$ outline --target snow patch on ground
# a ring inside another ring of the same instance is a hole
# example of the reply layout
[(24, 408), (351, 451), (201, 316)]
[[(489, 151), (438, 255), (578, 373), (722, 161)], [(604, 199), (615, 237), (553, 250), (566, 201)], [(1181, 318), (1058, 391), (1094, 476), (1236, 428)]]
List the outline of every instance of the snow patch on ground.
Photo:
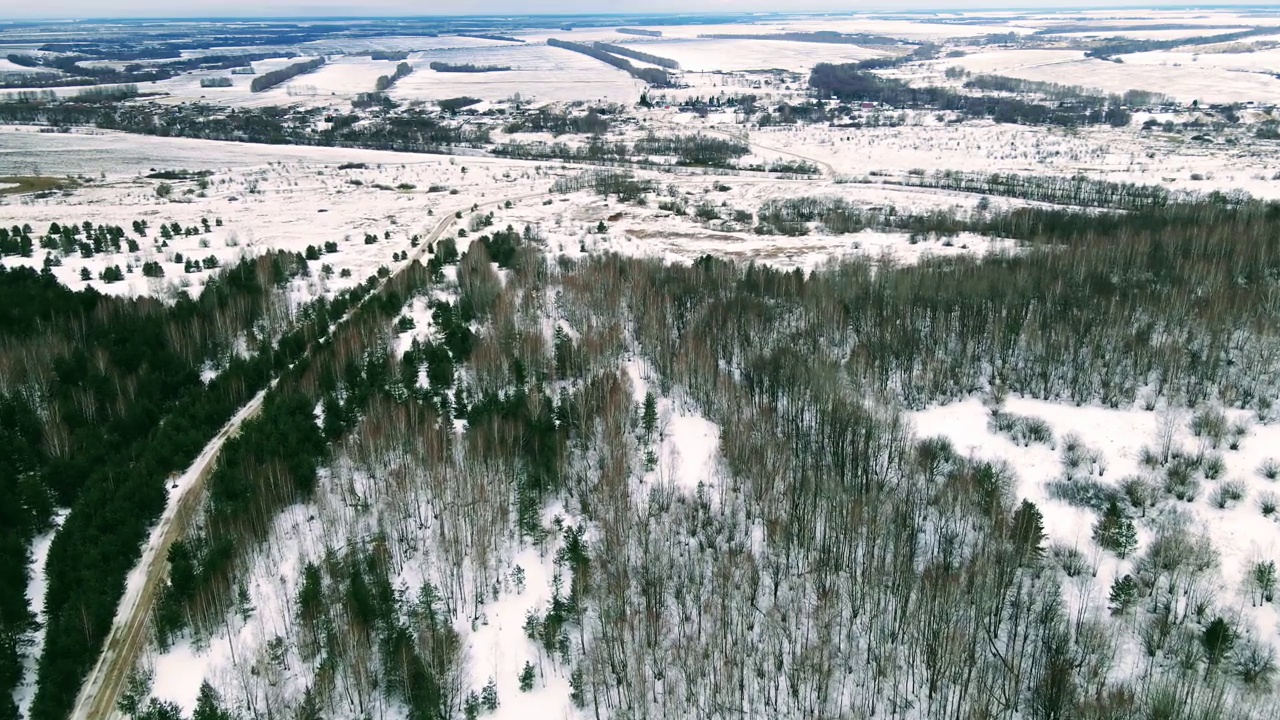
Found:
[(1186, 102), (1197, 100), (1208, 103), (1225, 103), (1250, 100), (1272, 100), (1280, 91), (1280, 81), (1271, 75), (1259, 72), (1238, 72), (1208, 64), (1200, 65), (1187, 57), (1184, 63), (1167, 64), (1168, 54), (1133, 61), (1126, 55), (1122, 64), (1086, 57), (1081, 50), (994, 50), (946, 61), (975, 73), (989, 73), (1038, 81), (1073, 84), (1076, 80), (1110, 93), (1120, 94), (1133, 89), (1158, 92)]
[(715, 482), (718, 470), (719, 427), (697, 414), (686, 414), (669, 407), (663, 409), (671, 413), (662, 427), (661, 455), (659, 461), (659, 476), (665, 481), (684, 491), (692, 493), (701, 485), (710, 485)]
[(425, 297), (415, 297), (401, 313), (401, 317), (408, 317), (413, 321), (414, 327), (397, 335), (394, 350), (394, 356), (401, 359), (409, 350), (415, 341), (432, 340), (435, 336), (433, 315), (429, 304), (432, 299)]
[[(689, 494), (697, 493), (700, 487), (713, 490), (719, 486), (721, 469), (719, 452), (720, 428), (693, 409), (689, 403), (654, 393), (656, 416), (655, 437), (651, 439), (650, 450), (653, 468), (642, 479), (644, 486), (653, 481)], [(625, 363), (624, 370), (630, 379), (634, 398), (642, 413), (647, 395), (652, 392), (646, 363), (634, 358)], [(646, 452), (642, 442), (641, 454)]]
[(28, 717), (31, 703), (34, 699), (36, 688), (36, 670), (43, 647), (45, 618), (44, 613), (44, 602), (47, 585), (46, 563), (53, 540), (69, 511), (60, 509), (52, 518), (52, 527), (33, 541), (29, 567), (29, 579), (26, 594), (29, 606), (34, 612), (36, 621), (39, 625), (31, 637), (32, 643), (24, 660), (21, 678), (13, 693), (13, 697), (21, 717)]
[[(520, 720), (531, 718), (554, 720), (576, 718), (578, 713), (570, 698), (571, 690), (568, 679), (557, 664), (549, 660), (524, 634), (524, 623), (529, 612), (545, 613), (553, 595), (554, 564), (551, 555), (541, 556), (534, 548), (522, 548), (512, 559), (512, 569), (505, 577), (508, 588), (497, 599), (486, 604), (481, 613), (481, 622), (474, 627), (463, 624), (456, 628), (466, 640), (470, 669), (470, 687), (481, 688), (491, 679), (495, 681), (500, 704), (496, 712), (485, 716), (497, 720)], [(535, 667), (535, 680), (531, 691), (521, 693), (519, 677), (527, 661)], [(523, 582), (516, 583), (516, 574), (522, 574)]]
[[(1191, 412), (1080, 407), (1036, 400), (1009, 398), (1004, 411), (1044, 419), (1053, 429), (1057, 450), (1036, 444), (1023, 448), (988, 428), (989, 412), (980, 400), (974, 399), (910, 414), (920, 437), (941, 436), (950, 439), (959, 453), (986, 460), (1006, 460), (1017, 473), (1016, 497), (1033, 501), (1042, 511), (1048, 540), (1074, 547), (1098, 562), (1098, 573), (1091, 586), (1094, 607), (1104, 607), (1113, 577), (1129, 572), (1134, 562), (1099, 553), (1092, 542), (1092, 528), (1099, 514), (1050, 497), (1047, 484), (1062, 475), (1061, 449), (1063, 438), (1072, 433), (1101, 455), (1104, 472), (1099, 481), (1114, 488), (1129, 476), (1150, 477), (1159, 488), (1162, 480), (1141, 464), (1142, 448), (1159, 446), (1158, 434), (1169, 424), (1174, 424), (1173, 444), (1187, 452), (1220, 452), (1227, 468), (1218, 480), (1203, 480), (1200, 495), (1190, 503), (1166, 497), (1143, 518), (1137, 519), (1140, 555), (1152, 538), (1150, 521), (1176, 511), (1190, 516), (1193, 527), (1207, 532), (1220, 556), (1216, 598), (1219, 603), (1249, 620), (1263, 638), (1274, 641), (1279, 617), (1275, 603), (1254, 607), (1244, 586), (1251, 563), (1280, 556), (1280, 528), (1275, 517), (1263, 517), (1258, 502), (1263, 493), (1280, 491), (1280, 483), (1262, 478), (1257, 470), (1265, 459), (1280, 457), (1280, 425), (1252, 425), (1235, 452), (1225, 447), (1211, 451), (1190, 430)], [(1245, 499), (1221, 510), (1209, 502), (1216, 485), (1230, 481), (1241, 482), (1246, 489)], [(1251, 416), (1243, 411), (1226, 411), (1231, 422), (1247, 422)]]

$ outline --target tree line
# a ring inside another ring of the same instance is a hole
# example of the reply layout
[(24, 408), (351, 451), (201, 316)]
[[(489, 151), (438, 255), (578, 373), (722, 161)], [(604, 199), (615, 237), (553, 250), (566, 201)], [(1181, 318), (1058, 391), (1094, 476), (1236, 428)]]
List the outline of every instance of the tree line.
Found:
[[(9, 53), (8, 58), (12, 63), (35, 70), (43, 68), (58, 72), (37, 73), (12, 83), (6, 82), (6, 87), (56, 87), (80, 85), (123, 84), (162, 81), (193, 70), (221, 70), (251, 66), (251, 62), (282, 57), (294, 57), (294, 53), (211, 54), (153, 64), (126, 63), (122, 68), (105, 65), (83, 65), (85, 61), (100, 60), (113, 54), (107, 53), (101, 55), (74, 54), (37, 56)], [(124, 57), (110, 57), (119, 60), (136, 59), (123, 52)]]
[(413, 66), (406, 62), (401, 62), (397, 66), (395, 71), (390, 75), (379, 76), (375, 84), (375, 92), (379, 93), (383, 93), (400, 80), (409, 75), (413, 72)]
[(652, 86), (662, 88), (671, 87), (673, 83), (668, 73), (664, 70), (656, 68), (639, 68), (633, 65), (626, 59), (605, 51), (594, 46), (551, 38), (546, 41), (549, 46), (573, 51), (596, 59), (626, 72), (632, 76), (647, 83)]
[(813, 31), (811, 32), (790, 32), (758, 34), (738, 33), (702, 34), (697, 37), (701, 39), (732, 40), (766, 40), (811, 43), (865, 45), (873, 46), (880, 45), (898, 45), (900, 40), (896, 38), (860, 33), (844, 33), (833, 31)]
[(297, 63), (272, 71), (265, 73), (254, 78), (250, 86), (251, 91), (255, 93), (266, 91), (300, 75), (314, 71), (324, 65), (326, 61), (325, 57), (321, 56), (309, 60)]
[(438, 61), (434, 61), (429, 64), (430, 69), (436, 72), (449, 73), (474, 73), (505, 72), (513, 69), (509, 66), (491, 65), (477, 65), (468, 63), (456, 64)]
[(515, 158), (553, 158), (567, 161), (586, 162), (614, 162), (643, 165), (659, 165), (653, 156), (671, 157), (679, 166), (732, 169), (737, 159), (750, 154), (750, 148), (746, 145), (732, 140), (699, 134), (665, 136), (651, 133), (632, 144), (624, 142), (608, 142), (594, 135), (587, 145), (570, 146), (564, 143), (522, 142), (510, 142), (495, 146), (491, 151), (496, 155)]
[(671, 70), (680, 70), (679, 62), (652, 54), (639, 51), (629, 47), (596, 41), (592, 46), (604, 52), (644, 62)]
[(965, 95), (943, 88), (932, 86), (917, 88), (895, 79), (881, 77), (858, 69), (853, 65), (837, 65), (822, 63), (815, 66), (809, 78), (809, 85), (823, 97), (834, 97), (846, 102), (855, 101), (881, 103), (897, 108), (919, 108), (954, 111), (970, 117), (989, 118), (1004, 123), (1047, 124), (1066, 126), (1094, 124), (1127, 125), (1132, 117), (1127, 111), (1103, 98), (1071, 107), (1053, 107), (1011, 98)]
[[(965, 72), (964, 88), (1018, 94), (1031, 94), (1040, 95), (1050, 100), (1063, 101), (1084, 100), (1093, 103), (1100, 102), (1101, 92), (1085, 87), (987, 74), (970, 75)], [(1109, 96), (1107, 101), (1113, 105), (1122, 105), (1133, 107), (1172, 103), (1173, 99), (1162, 94), (1140, 90), (1129, 90), (1122, 94)], [(948, 69), (949, 76), (955, 73)]]
[(1268, 28), (1253, 28), (1230, 33), (1179, 38), (1163, 40), (1149, 39), (1140, 39), (1117, 37), (1107, 38), (1088, 44), (1087, 56), (1107, 60), (1119, 60), (1116, 56), (1134, 53), (1167, 50), (1176, 48), (1234, 42), (1252, 37), (1271, 34)]
[(534, 112), (524, 114), (510, 121), (503, 130), (508, 133), (548, 133), (554, 136), (574, 134), (604, 135), (615, 125), (619, 109), (610, 107), (588, 107), (585, 113), (578, 114), (566, 109), (543, 107)]
[[(1025, 200), (1080, 207), (1092, 207), (1119, 210), (1144, 210), (1160, 208), (1176, 200), (1192, 200), (1190, 196), (1181, 196), (1161, 186), (1096, 180), (1083, 175), (1073, 176), (1041, 176), (995, 173), (986, 174), (957, 171), (936, 171), (932, 173), (911, 173), (890, 182), (913, 187), (924, 187), (1017, 198)], [(1236, 203), (1248, 200), (1247, 196), (1241, 194), (1232, 198), (1220, 193), (1210, 198), (1215, 201)]]
[[(75, 99), (66, 101), (49, 101), (43, 98), (32, 98), (17, 102), (0, 104), (0, 123), (39, 124), (54, 126), (87, 126), (162, 137), (183, 137), (240, 142), (369, 148), (415, 152), (433, 152), (447, 146), (474, 146), (489, 142), (487, 129), (447, 122), (422, 108), (391, 109), (358, 126), (361, 116), (354, 114), (334, 114), (318, 108), (287, 111), (278, 107), (252, 108), (228, 108), (199, 103), (165, 106), (150, 104), (128, 105), (110, 100)], [(319, 127), (316, 120), (330, 119), (327, 126)]]

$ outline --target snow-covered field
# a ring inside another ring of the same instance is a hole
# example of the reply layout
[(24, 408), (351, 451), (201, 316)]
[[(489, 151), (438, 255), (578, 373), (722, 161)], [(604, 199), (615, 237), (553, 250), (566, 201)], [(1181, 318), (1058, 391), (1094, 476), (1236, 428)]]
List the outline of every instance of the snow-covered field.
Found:
[[(941, 123), (929, 113), (905, 113), (906, 127), (866, 127), (858, 129), (805, 125), (752, 129), (749, 136), (753, 143), (830, 163), (838, 175), (874, 179), (877, 172), (899, 177), (913, 170), (933, 171), (941, 169), (1045, 175), (1085, 175), (1104, 180), (1164, 185), (1177, 190), (1202, 191), (1242, 189), (1258, 197), (1280, 197), (1280, 189), (1272, 179), (1280, 169), (1280, 158), (1271, 142), (1244, 138), (1237, 144), (1188, 142), (1183, 136), (1169, 136), (1139, 129), (1147, 116), (1136, 117), (1130, 128), (1117, 129), (1100, 127), (1069, 129), (983, 122), (959, 124)], [(705, 121), (687, 113), (671, 116), (686, 132), (707, 128), (740, 133), (742, 128), (714, 116)], [(896, 120), (901, 114), (888, 111), (864, 115)], [(1153, 119), (1183, 121), (1186, 117), (1155, 115)]]
[[(5, 57), (0, 57), (0, 75), (8, 74), (23, 75), (30, 74), (38, 70), (13, 63)], [(46, 72), (59, 72), (57, 71), (43, 70)]]
[[(1191, 62), (1190, 56), (1182, 65), (1148, 63), (1125, 56), (1123, 64), (1085, 57), (1083, 51), (1065, 50), (1014, 50), (985, 51), (947, 60), (947, 64), (961, 67), (973, 73), (986, 73), (1067, 85), (1082, 85), (1118, 94), (1131, 90), (1144, 90), (1161, 93), (1185, 102), (1220, 103), (1255, 101), (1271, 101), (1280, 96), (1280, 79), (1262, 72), (1238, 72), (1224, 67)], [(1167, 61), (1169, 53), (1151, 53)]]
[(1126, 63), (1142, 65), (1154, 65), (1166, 68), (1177, 67), (1209, 68), (1234, 71), (1274, 74), (1280, 70), (1280, 49), (1268, 49), (1251, 52), (1212, 53), (1208, 52), (1195, 52), (1192, 48), (1168, 51), (1156, 51), (1129, 55), (1125, 57)]
[[(136, 135), (89, 129), (68, 133), (41, 133), (32, 127), (2, 126), (0, 130), (0, 176), (44, 175), (49, 176), (106, 174), (112, 177), (127, 176), (168, 169), (207, 170), (254, 167), (275, 163), (307, 163), (338, 164), (356, 162), (399, 165), (434, 164), (442, 160), (440, 155), (307, 146), (271, 145)], [(495, 162), (481, 158), (466, 158), (467, 163), (482, 164)]]
[[(866, 231), (854, 234), (830, 235), (817, 228), (809, 235), (798, 237), (764, 236), (753, 233), (750, 226), (730, 222), (734, 209), (753, 213), (767, 200), (789, 197), (837, 197), (859, 206), (887, 208), (891, 206), (916, 212), (958, 209), (967, 211), (978, 201), (976, 197), (874, 186), (800, 182), (787, 184), (743, 178), (723, 178), (727, 190), (715, 190), (708, 181), (684, 181), (679, 185), (689, 216), (680, 217), (656, 207), (659, 198), (644, 207), (616, 204), (584, 192), (565, 197), (549, 206), (525, 205), (506, 214), (519, 223), (536, 224), (546, 238), (549, 251), (571, 257), (609, 252), (630, 256), (655, 257), (669, 262), (690, 263), (707, 254), (746, 263), (755, 262), (783, 268), (816, 269), (829, 262), (855, 257), (909, 265), (929, 256), (974, 255), (1015, 250), (1011, 243), (965, 234), (949, 239), (929, 238), (913, 242), (907, 233)], [(726, 221), (703, 222), (692, 216), (699, 205), (714, 206)], [(598, 232), (601, 221), (608, 231)]]
[[(81, 271), (88, 268), (93, 286), (104, 292), (125, 296), (162, 295), (175, 286), (197, 294), (211, 273), (184, 273), (184, 260), (214, 257), (224, 266), (243, 257), (278, 249), (298, 252), (330, 242), (338, 243), (338, 253), (322, 255), (322, 261), (335, 271), (328, 279), (314, 274), (295, 289), (304, 296), (333, 293), (363, 281), (383, 265), (396, 266), (391, 256), (409, 252), (413, 235), (425, 236), (444, 215), (503, 198), (544, 191), (554, 178), (540, 173), (532, 164), (471, 163), (438, 156), (413, 156), (415, 164), (378, 164), (366, 153), (369, 169), (337, 170), (337, 164), (260, 164), (224, 169), (207, 178), (208, 188), (200, 191), (195, 181), (172, 181), (172, 199), (161, 199), (155, 192), (161, 181), (117, 176), (78, 190), (74, 195), (0, 206), (5, 225), (30, 224), (40, 234), (52, 223), (79, 222), (91, 216), (96, 224), (117, 225), (129, 231), (135, 219), (148, 221), (148, 237), (139, 239), (140, 251), (96, 255), (92, 258), (68, 257), (52, 272), (69, 287), (84, 287)], [(161, 245), (160, 225), (177, 223), (184, 229), (201, 227), (204, 219), (210, 222), (210, 231), (177, 236)], [(97, 279), (103, 269), (113, 264), (127, 271), (124, 282), (105, 284)], [(140, 271), (143, 262), (159, 261), (166, 270), (163, 279), (144, 278)], [(31, 259), (5, 258), (6, 264), (42, 266), (43, 251)], [(377, 243), (366, 244), (365, 235), (377, 236)], [(158, 169), (182, 167), (163, 163)]]
[[(639, 98), (645, 85), (622, 71), (577, 53), (544, 45), (506, 43), (480, 48), (444, 49), (415, 53), (410, 60), (416, 72), (396, 83), (389, 94), (398, 101), (438, 100), (466, 96), (490, 101), (505, 100), (518, 95), (522, 100), (540, 102), (601, 101), (632, 103)], [(511, 67), (511, 71), (480, 73), (441, 73), (429, 69), (430, 62)]]
[(732, 72), (781, 69), (806, 75), (818, 63), (847, 63), (889, 55), (881, 48), (867, 48), (855, 45), (808, 43), (774, 40), (680, 39), (637, 42), (613, 42), (626, 45), (640, 51), (677, 61), (683, 70), (701, 72), (719, 71)]
[[(298, 76), (274, 88), (254, 95), (254, 105), (288, 105), (293, 98), (313, 98), (318, 102), (331, 102), (334, 95), (347, 100), (363, 93), (373, 93), (378, 76), (393, 74), (397, 63), (393, 61), (372, 60), (368, 57), (356, 56), (344, 56), (330, 59), (324, 66), (312, 72)], [(236, 76), (247, 83), (252, 81), (252, 76)], [(259, 74), (265, 72), (256, 65)]]

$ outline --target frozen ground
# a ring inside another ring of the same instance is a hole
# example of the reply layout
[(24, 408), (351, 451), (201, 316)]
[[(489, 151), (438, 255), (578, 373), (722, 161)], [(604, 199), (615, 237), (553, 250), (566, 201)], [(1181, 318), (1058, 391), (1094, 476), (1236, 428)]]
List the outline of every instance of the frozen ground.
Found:
[[(1119, 129), (1099, 127), (1067, 129), (982, 122), (958, 124), (940, 123), (929, 113), (902, 114), (909, 126), (848, 129), (809, 125), (789, 126), (751, 130), (751, 142), (822, 160), (832, 165), (838, 174), (861, 178), (880, 172), (900, 176), (912, 170), (952, 170), (1070, 176), (1081, 174), (1104, 180), (1164, 185), (1177, 190), (1202, 191), (1242, 189), (1259, 197), (1280, 198), (1280, 188), (1272, 179), (1280, 169), (1280, 159), (1273, 142), (1246, 137), (1234, 145), (1190, 142), (1184, 137), (1140, 130), (1144, 117), (1137, 117), (1130, 127)], [(733, 130), (734, 126), (706, 122), (684, 114), (688, 128), (706, 127)], [(1154, 119), (1181, 121), (1188, 118), (1159, 115)], [(890, 111), (879, 116), (895, 120), (900, 114)]]
[(48, 176), (108, 174), (112, 176), (142, 174), (162, 169), (214, 170), (255, 167), (271, 163), (291, 163), (306, 162), (339, 164), (353, 162), (365, 162), (373, 164), (434, 164), (442, 159), (437, 155), (320, 147), (256, 144), (124, 134), (86, 129), (71, 133), (39, 133), (35, 127), (0, 126), (0, 176), (44, 175)]
[[(1220, 451), (1227, 469), (1217, 481), (1205, 481), (1199, 497), (1189, 503), (1167, 498), (1139, 520), (1139, 555), (1152, 537), (1151, 526), (1159, 519), (1178, 512), (1190, 517), (1193, 529), (1206, 531), (1220, 556), (1218, 576), (1214, 582), (1216, 600), (1248, 621), (1266, 639), (1274, 638), (1277, 625), (1277, 608), (1270, 602), (1255, 608), (1244, 582), (1250, 563), (1275, 557), (1280, 545), (1276, 518), (1262, 515), (1258, 503), (1263, 494), (1278, 490), (1277, 482), (1263, 479), (1257, 472), (1263, 460), (1280, 455), (1280, 425), (1259, 425), (1246, 413), (1229, 411), (1230, 420), (1251, 423), (1238, 451), (1212, 449), (1190, 432), (1191, 411), (1181, 410), (1106, 409), (1010, 398), (1004, 408), (1006, 412), (1043, 419), (1052, 426), (1056, 448), (1036, 444), (1023, 448), (988, 428), (988, 409), (976, 399), (911, 414), (920, 437), (942, 436), (951, 440), (957, 452), (982, 459), (1007, 461), (1017, 474), (1016, 498), (1032, 500), (1042, 511), (1048, 541), (1078, 548), (1094, 561), (1099, 571), (1088, 589), (1093, 607), (1104, 608), (1113, 578), (1131, 571), (1133, 559), (1123, 560), (1098, 552), (1092, 542), (1092, 527), (1098, 515), (1049, 496), (1046, 484), (1064, 475), (1059, 451), (1067, 435), (1079, 436), (1085, 446), (1100, 453), (1102, 473), (1095, 479), (1115, 489), (1125, 477), (1149, 477), (1158, 488), (1163, 484), (1157, 473), (1140, 463), (1143, 448), (1160, 448), (1163, 429), (1173, 427), (1173, 446), (1189, 453)], [(1245, 498), (1221, 510), (1210, 502), (1214, 484), (1238, 480), (1246, 489)]]
[[(505, 43), (489, 47), (433, 50), (414, 54), (410, 61), (416, 72), (397, 83), (389, 94), (399, 101), (436, 100), (467, 96), (491, 101), (504, 100), (517, 96), (526, 101), (542, 102), (601, 101), (632, 103), (638, 100), (645, 85), (622, 71), (575, 52), (543, 45)], [(512, 71), (484, 73), (441, 73), (429, 69), (430, 62), (438, 62), (511, 67)]]
[(1002, 75), (1038, 81), (1098, 88), (1109, 93), (1121, 94), (1129, 90), (1145, 90), (1164, 94), (1184, 102), (1221, 103), (1252, 101), (1271, 101), (1280, 96), (1280, 80), (1263, 72), (1244, 72), (1187, 61), (1182, 65), (1145, 63), (1124, 55), (1124, 63), (1118, 63), (1085, 57), (1083, 51), (1067, 50), (1023, 50), (1013, 49), (980, 52), (944, 61), (949, 65), (959, 66), (971, 72)]
[(1109, 27), (1097, 30), (1064, 33), (1054, 36), (1081, 39), (1090, 39), (1120, 37), (1139, 40), (1170, 40), (1226, 34), (1240, 31), (1245, 28), (1239, 26), (1231, 27), (1216, 27), (1193, 26), (1183, 29), (1145, 30), (1114, 29)]
[(1280, 49), (1264, 49), (1253, 52), (1233, 52), (1229, 53), (1195, 52), (1191, 47), (1178, 50), (1138, 53), (1126, 56), (1125, 61), (1130, 64), (1180, 68), (1186, 67), (1273, 74), (1280, 70)]
[(35, 676), (44, 639), (44, 601), (47, 585), (47, 578), (45, 566), (53, 539), (66, 516), (68, 511), (58, 511), (53, 518), (53, 528), (36, 538), (31, 547), (31, 558), (29, 568), (29, 580), (26, 595), (31, 609), (35, 614), (35, 620), (39, 625), (31, 637), (32, 643), (30, 651), (24, 658), (22, 679), (14, 691), (14, 700), (22, 717), (28, 713), (35, 694)]
[[(208, 178), (208, 188), (201, 192), (193, 181), (171, 182), (175, 192), (168, 201), (157, 196), (158, 181), (136, 177), (112, 177), (67, 196), (0, 205), (4, 226), (29, 224), (41, 235), (51, 223), (78, 223), (91, 216), (95, 224), (120, 225), (139, 243), (139, 251), (68, 257), (52, 271), (69, 287), (84, 287), (80, 269), (89, 269), (94, 288), (116, 295), (162, 295), (178, 287), (197, 294), (211, 273), (183, 273), (183, 260), (216, 257), (223, 266), (244, 257), (278, 249), (301, 252), (308, 246), (338, 242), (338, 253), (324, 255), (314, 265), (312, 277), (296, 281), (299, 296), (335, 293), (363, 281), (382, 265), (395, 266), (393, 255), (410, 250), (413, 235), (426, 235), (442, 215), (499, 199), (546, 190), (554, 178), (531, 164), (472, 163), (439, 156), (418, 155), (414, 164), (370, 164), (368, 169), (338, 170), (336, 165), (303, 163), (258, 165), (217, 172)], [(202, 228), (202, 220), (210, 221), (210, 232), (177, 236), (161, 247), (160, 224), (178, 223), (182, 228)], [(125, 282), (106, 284), (97, 279), (102, 270), (111, 264), (127, 271)], [(139, 269), (147, 261), (160, 262), (166, 271), (163, 279), (144, 278)], [(31, 259), (5, 258), (5, 264), (42, 266), (45, 252), (39, 251)], [(145, 239), (130, 231), (134, 220), (146, 220), (150, 227)], [(325, 278), (318, 271), (323, 263), (333, 267), (333, 276)], [(376, 236), (377, 243), (365, 244), (366, 235)], [(151, 166), (171, 170), (170, 164)]]
[(675, 39), (638, 42), (617, 42), (647, 53), (674, 60), (680, 64), (682, 70), (697, 72), (723, 71), (728, 72), (781, 69), (806, 75), (818, 63), (847, 63), (891, 54), (883, 48), (867, 48), (855, 45), (808, 43), (768, 40), (736, 40)]

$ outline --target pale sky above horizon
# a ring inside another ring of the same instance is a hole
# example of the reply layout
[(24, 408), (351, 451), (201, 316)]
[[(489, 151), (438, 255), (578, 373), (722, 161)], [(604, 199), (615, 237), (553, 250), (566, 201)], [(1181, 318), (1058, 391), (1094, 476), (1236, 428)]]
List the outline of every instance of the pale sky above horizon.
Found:
[[(889, 0), (474, 0), (466, 3), (413, 0), (192, 0), (178, 4), (170, 0), (49, 0), (19, 5), (18, 0), (0, 0), (0, 21), (18, 19), (118, 18), (141, 17), (294, 17), (399, 15), (404, 16), (512, 14), (517, 15), (565, 13), (634, 13), (638, 12), (679, 13), (734, 12), (871, 11), (936, 10), (943, 11), (990, 9), (1054, 9), (1187, 6), (1186, 0), (1157, 1), (1139, 4), (1117, 0)], [(1266, 0), (1240, 0), (1233, 5), (1272, 5)]]

